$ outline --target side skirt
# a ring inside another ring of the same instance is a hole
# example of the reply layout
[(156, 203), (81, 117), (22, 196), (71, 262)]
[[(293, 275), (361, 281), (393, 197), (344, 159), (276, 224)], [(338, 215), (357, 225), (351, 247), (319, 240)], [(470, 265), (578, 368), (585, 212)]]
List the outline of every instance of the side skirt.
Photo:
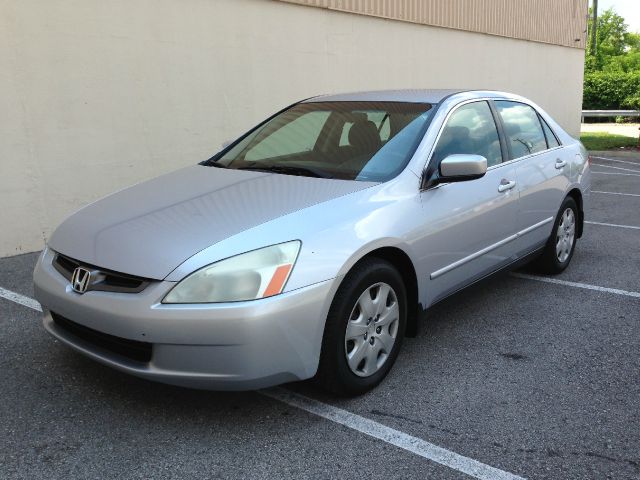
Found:
[[(422, 304), (418, 304), (418, 320), (416, 324), (422, 323), (427, 317), (430, 309), (447, 299), (474, 285), (478, 284), (496, 276), (501, 273), (514, 270), (530, 262), (542, 254), (546, 244), (543, 244), (528, 254), (515, 260), (508, 264), (498, 268), (471, 282), (447, 294), (430, 305), (425, 308)], [(406, 336), (411, 338), (416, 337), (418, 328), (414, 328), (411, 332), (407, 331)]]

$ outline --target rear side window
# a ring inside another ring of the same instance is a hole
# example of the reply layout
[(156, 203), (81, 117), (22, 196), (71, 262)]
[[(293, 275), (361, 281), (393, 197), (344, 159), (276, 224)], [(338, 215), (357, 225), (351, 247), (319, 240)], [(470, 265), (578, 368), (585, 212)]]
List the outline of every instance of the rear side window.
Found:
[(479, 101), (464, 105), (453, 112), (445, 124), (435, 149), (433, 158), (438, 163), (450, 154), (475, 154), (483, 156), (487, 159), (487, 166), (492, 166), (501, 163), (502, 156), (499, 138), (494, 119), (489, 106), (486, 101)]
[(516, 102), (506, 101), (496, 101), (495, 105), (502, 119), (507, 140), (511, 153), (511, 158), (514, 159), (540, 152), (547, 149), (547, 144), (538, 115), (533, 108), (528, 105)]
[(560, 145), (558, 140), (557, 139), (557, 138), (544, 119), (540, 118), (543, 128), (547, 141), (548, 147), (551, 148), (557, 147)]

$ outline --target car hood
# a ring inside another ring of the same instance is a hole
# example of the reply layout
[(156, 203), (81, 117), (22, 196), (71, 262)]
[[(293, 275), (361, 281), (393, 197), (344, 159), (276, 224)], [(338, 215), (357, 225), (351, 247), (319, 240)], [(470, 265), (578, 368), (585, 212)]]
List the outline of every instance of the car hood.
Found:
[(133, 275), (154, 279), (162, 279), (187, 259), (201, 250), (235, 234), (295, 211), (341, 196), (367, 188), (375, 183), (315, 178), (209, 167), (195, 165), (133, 186), (106, 197), (80, 210), (66, 219), (54, 232), (48, 244), (54, 250), (77, 260), (99, 267)]

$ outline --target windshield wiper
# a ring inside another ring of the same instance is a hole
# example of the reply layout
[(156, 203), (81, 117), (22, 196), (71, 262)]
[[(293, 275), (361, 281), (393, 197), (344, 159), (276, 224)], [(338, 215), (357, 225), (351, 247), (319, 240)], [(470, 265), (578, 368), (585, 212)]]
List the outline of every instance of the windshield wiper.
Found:
[(262, 166), (255, 165), (251, 166), (241, 167), (237, 170), (248, 170), (261, 171), (294, 175), (305, 176), (320, 178), (333, 178), (333, 175), (323, 171), (310, 167), (297, 166), (279, 165), (268, 165)]
[(219, 168), (230, 168), (225, 165), (220, 163), (217, 161), (208, 160), (206, 161), (201, 163), (202, 165), (214, 167)]

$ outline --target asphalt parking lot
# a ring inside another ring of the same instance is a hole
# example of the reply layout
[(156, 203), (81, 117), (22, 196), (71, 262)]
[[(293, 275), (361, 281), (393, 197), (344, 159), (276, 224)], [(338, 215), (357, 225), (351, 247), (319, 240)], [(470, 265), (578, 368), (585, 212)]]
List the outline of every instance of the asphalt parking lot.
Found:
[(31, 273), (37, 253), (0, 259), (0, 360), (0, 479), (60, 478), (356, 478), (458, 479), (475, 472), (477, 478), (586, 479), (640, 479), (640, 163), (639, 156), (593, 158), (592, 210), (570, 267), (551, 284), (544, 278), (500, 274), (432, 308), (417, 337), (406, 340), (397, 363), (385, 382), (373, 392), (355, 399), (334, 399), (305, 382), (266, 392), (224, 393), (188, 390), (148, 382), (105, 368), (55, 342), (41, 327), (39, 312), (14, 300), (32, 296)]

